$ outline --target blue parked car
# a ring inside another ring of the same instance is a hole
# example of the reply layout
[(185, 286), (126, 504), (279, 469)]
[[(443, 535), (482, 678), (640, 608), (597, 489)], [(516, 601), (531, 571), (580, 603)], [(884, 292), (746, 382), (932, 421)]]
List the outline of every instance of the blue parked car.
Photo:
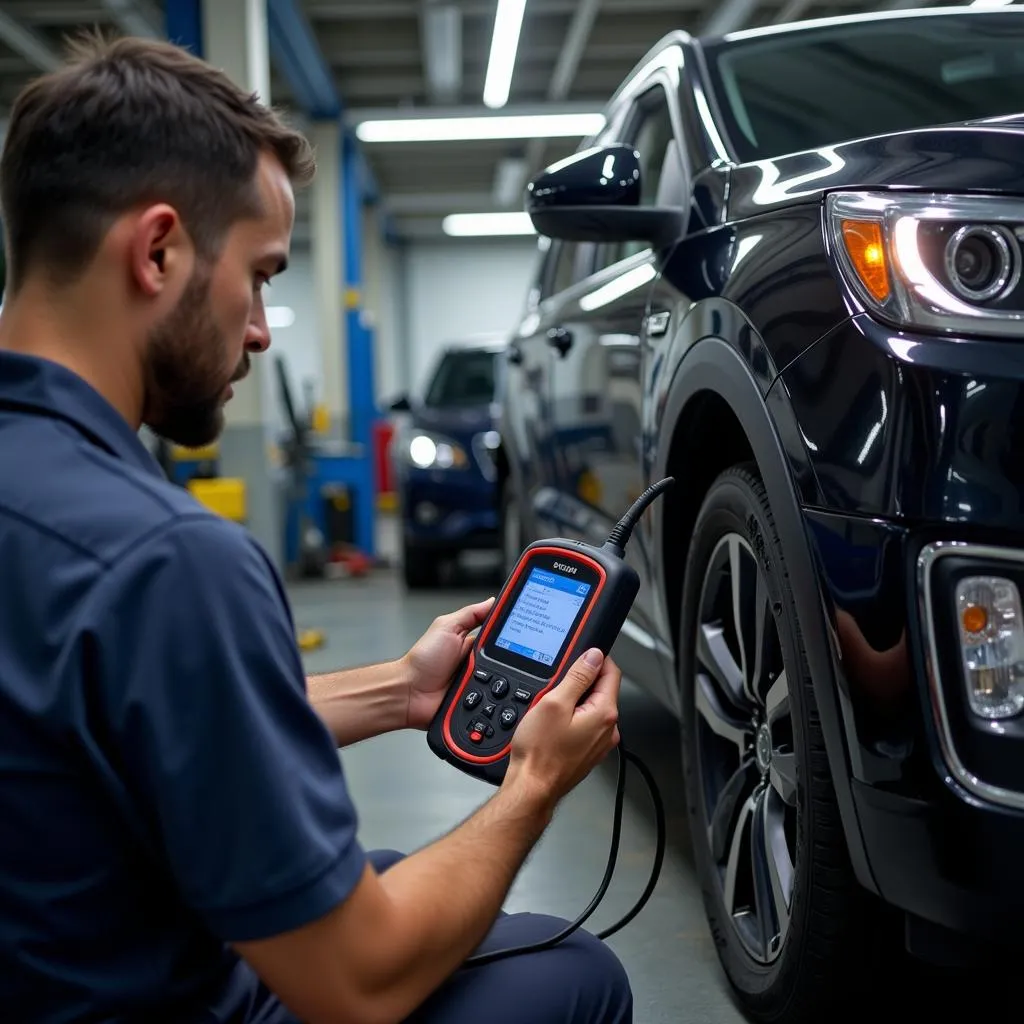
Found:
[(409, 589), (437, 585), (441, 566), (466, 550), (498, 550), (500, 537), (496, 482), (496, 460), (500, 439), (497, 429), (499, 411), (497, 403), (505, 343), (501, 338), (454, 343), (441, 350), (421, 395), (399, 397), (390, 407), (399, 417), (391, 448), (402, 535), (402, 561), (404, 580)]

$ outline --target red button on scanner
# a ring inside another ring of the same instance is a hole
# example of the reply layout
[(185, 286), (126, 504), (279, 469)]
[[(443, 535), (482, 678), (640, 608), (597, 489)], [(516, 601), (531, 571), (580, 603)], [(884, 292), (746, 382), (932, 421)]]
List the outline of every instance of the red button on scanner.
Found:
[(472, 742), (477, 743), (481, 743), (483, 736), (481, 732), (473, 730), (475, 731), (471, 732), (469, 737)]

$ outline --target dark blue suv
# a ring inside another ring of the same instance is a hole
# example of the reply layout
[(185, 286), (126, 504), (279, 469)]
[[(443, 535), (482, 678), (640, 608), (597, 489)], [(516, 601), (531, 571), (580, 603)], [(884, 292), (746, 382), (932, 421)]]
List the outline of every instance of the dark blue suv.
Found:
[(496, 398), (505, 344), (501, 339), (451, 344), (440, 352), (421, 395), (398, 399), (391, 408), (400, 415), (391, 448), (401, 525), (403, 577), (408, 588), (436, 586), (443, 563), (470, 549), (495, 549), (499, 547), (496, 454), (500, 440), (496, 425), (499, 409)]
[(656, 696), (679, 722), (690, 832), (710, 927), (725, 972), (749, 1016), (775, 1024), (834, 1020), (859, 999), (878, 1010), (879, 962), (904, 962), (899, 950), (967, 969), (967, 985), (978, 995), (1014, 977), (1024, 946), (1024, 586), (1024, 10), (945, 7), (777, 26), (703, 40), (675, 32), (652, 49), (607, 105), (604, 130), (530, 183), (526, 204), (542, 242), (537, 277), (510, 346), (499, 468), (502, 499), (521, 543), (553, 534), (601, 544), (628, 504), (652, 481), (671, 474), (678, 484), (649, 510), (626, 551), (643, 584), (614, 651), (626, 674)]

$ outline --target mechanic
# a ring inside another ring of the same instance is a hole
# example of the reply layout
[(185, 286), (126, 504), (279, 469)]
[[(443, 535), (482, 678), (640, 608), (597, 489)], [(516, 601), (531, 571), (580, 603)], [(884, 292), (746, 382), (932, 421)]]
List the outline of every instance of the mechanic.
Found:
[(287, 264), (296, 188), (314, 173), (307, 141), (215, 69), (165, 42), (89, 38), (77, 44), (62, 67), (27, 86), (14, 104), (0, 166), (0, 189), (8, 258), (8, 291), (0, 318), (0, 993), (5, 1021), (186, 1022), (620, 1022), (632, 1020), (632, 998), (624, 970), (607, 946), (581, 931), (557, 948), (476, 967), (460, 966), (473, 951), (543, 940), (566, 924), (552, 917), (501, 914), (509, 886), (563, 797), (616, 746), (619, 672), (611, 660), (584, 655), (565, 684), (545, 698), (517, 732), (508, 779), (478, 811), (444, 838), (409, 856), (364, 852), (336, 748), (392, 729), (425, 729), (488, 603), (440, 617), (408, 653), (393, 663), (305, 680), (281, 578), (248, 532), (209, 513), (164, 477), (137, 434), (143, 422), (171, 442), (196, 447), (218, 437), (231, 387), (269, 345), (263, 286)]

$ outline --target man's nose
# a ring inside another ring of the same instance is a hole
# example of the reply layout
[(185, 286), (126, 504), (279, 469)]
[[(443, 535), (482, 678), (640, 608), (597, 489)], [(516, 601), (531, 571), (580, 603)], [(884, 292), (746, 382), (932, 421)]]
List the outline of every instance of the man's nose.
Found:
[(254, 353), (263, 353), (269, 348), (271, 341), (270, 332), (265, 319), (262, 315), (258, 320), (251, 321), (246, 332), (245, 345), (246, 351)]

